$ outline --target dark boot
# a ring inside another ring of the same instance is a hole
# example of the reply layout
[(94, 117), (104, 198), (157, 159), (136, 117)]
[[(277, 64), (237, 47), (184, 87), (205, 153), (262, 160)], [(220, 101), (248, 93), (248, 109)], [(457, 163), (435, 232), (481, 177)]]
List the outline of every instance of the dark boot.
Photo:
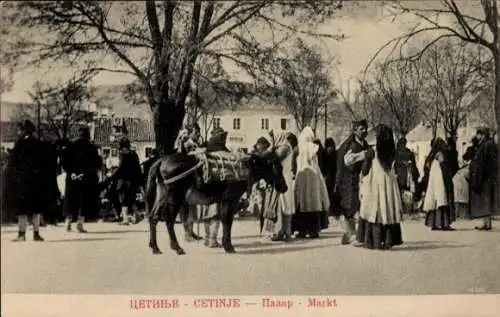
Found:
[(40, 236), (39, 231), (34, 231), (33, 237), (34, 241), (44, 241), (44, 239)]
[(27, 233), (19, 231), (21, 232), (18, 232), (18, 237), (12, 240), (14, 242), (21, 242), (26, 241), (26, 234)]

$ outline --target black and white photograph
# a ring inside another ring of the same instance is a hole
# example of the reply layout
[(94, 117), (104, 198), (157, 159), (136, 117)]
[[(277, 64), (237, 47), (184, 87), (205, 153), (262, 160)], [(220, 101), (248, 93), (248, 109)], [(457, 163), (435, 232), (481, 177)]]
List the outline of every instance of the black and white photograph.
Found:
[(269, 314), (336, 316), (496, 316), (500, 310), (500, 170), (498, 165), (500, 122), (500, 3), (496, 0), (424, 0), (420, 1), (360, 0), (277, 0), (49, 1), (0, 1), (1, 289), (1, 315), (9, 317), (149, 316), (153, 315), (222, 316)]

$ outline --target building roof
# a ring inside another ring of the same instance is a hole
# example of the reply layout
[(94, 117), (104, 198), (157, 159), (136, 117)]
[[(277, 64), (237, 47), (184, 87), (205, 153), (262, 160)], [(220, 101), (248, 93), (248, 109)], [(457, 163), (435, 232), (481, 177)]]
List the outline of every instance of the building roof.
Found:
[[(155, 140), (154, 127), (152, 121), (138, 118), (125, 118), (124, 122), (127, 129), (127, 136), (131, 142), (146, 142)], [(110, 137), (113, 133), (113, 123), (112, 119), (106, 118), (102, 118), (95, 123), (94, 138), (94, 142), (99, 145), (105, 145), (113, 143)], [(17, 122), (0, 122), (0, 140), (7, 143), (14, 142), (18, 139), (17, 132)], [(52, 132), (49, 129), (46, 124), (42, 124), (42, 134), (46, 140), (56, 140), (57, 136)], [(80, 125), (76, 124), (70, 127), (68, 134), (68, 139), (73, 139), (77, 137)]]
[[(155, 140), (154, 126), (152, 120), (143, 119), (139, 118), (124, 118), (124, 125), (127, 130), (127, 136), (131, 142), (146, 142)], [(113, 120), (106, 118), (102, 118), (96, 122), (94, 136), (94, 143), (104, 145), (113, 143), (110, 137), (113, 133)]]

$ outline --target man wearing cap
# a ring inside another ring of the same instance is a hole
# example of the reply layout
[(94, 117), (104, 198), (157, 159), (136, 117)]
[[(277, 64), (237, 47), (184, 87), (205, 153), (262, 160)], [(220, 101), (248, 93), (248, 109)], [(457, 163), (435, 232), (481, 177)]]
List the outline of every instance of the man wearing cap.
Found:
[(62, 166), (67, 175), (66, 182), (64, 207), (64, 212), (66, 215), (66, 230), (71, 232), (71, 223), (74, 217), (77, 216), (77, 230), (81, 233), (87, 232), (83, 227), (85, 217), (91, 216), (97, 214), (99, 207), (99, 184), (98, 172), (101, 168), (102, 164), (102, 159), (99, 155), (97, 147), (90, 141), (90, 132), (88, 127), (83, 127), (79, 129), (79, 135), (78, 139), (67, 147), (64, 152), (62, 158)]
[(469, 208), (470, 218), (474, 219), (483, 218), (483, 225), (475, 228), (476, 230), (485, 231), (490, 231), (492, 228), (492, 217), (499, 209), (495, 208), (496, 200), (496, 192), (498, 189), (498, 184), (496, 184), (496, 178), (498, 165), (497, 150), (495, 142), (490, 136), (490, 132), (488, 128), (481, 127), (477, 129), (476, 137), (478, 141), (477, 151), (470, 165), (470, 204)]
[(345, 245), (354, 242), (356, 233), (354, 216), (358, 212), (360, 207), (359, 190), (360, 175), (363, 162), (368, 158), (373, 157), (374, 153), (366, 141), (368, 125), (366, 120), (353, 121), (353, 131), (351, 135), (340, 147), (338, 152), (337, 163), (338, 168), (336, 177), (335, 190), (336, 194), (340, 199), (341, 214), (342, 214), (341, 224), (344, 232), (341, 243)]
[(40, 210), (44, 205), (44, 177), (45, 173), (44, 154), (45, 147), (41, 141), (34, 136), (36, 128), (34, 124), (29, 120), (25, 120), (18, 125), (18, 133), (20, 138), (16, 143), (9, 156), (6, 168), (6, 173), (7, 207), (15, 212), (18, 218), (18, 237), (13, 241), (25, 241), (28, 222), (28, 217), (32, 215), (33, 232), (33, 237), (34, 241), (43, 241), (44, 239), (40, 236), (39, 231), (41, 217)]
[(122, 221), (121, 225), (129, 225), (129, 211), (134, 207), (137, 194), (143, 182), (143, 178), (139, 158), (136, 152), (131, 149), (130, 139), (124, 138), (119, 141), (120, 162), (118, 167), (110, 178), (112, 182), (116, 184), (116, 190), (117, 190), (121, 208)]

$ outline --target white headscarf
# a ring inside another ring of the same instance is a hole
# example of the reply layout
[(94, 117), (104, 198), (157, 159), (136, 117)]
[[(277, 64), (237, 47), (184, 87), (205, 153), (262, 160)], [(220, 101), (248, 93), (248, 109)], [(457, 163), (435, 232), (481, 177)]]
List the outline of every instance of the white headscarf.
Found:
[(299, 151), (297, 161), (297, 171), (302, 170), (308, 166), (315, 168), (313, 165), (313, 159), (317, 154), (319, 147), (317, 144), (313, 143), (315, 139), (314, 133), (311, 127), (308, 126), (303, 129), (299, 136), (298, 141), (298, 145)]
[(272, 135), (272, 142), (271, 144), (275, 147), (283, 146), (284, 145), (288, 145), (287, 134), (288, 133), (282, 132), (277, 132), (277, 133), (273, 131)]

